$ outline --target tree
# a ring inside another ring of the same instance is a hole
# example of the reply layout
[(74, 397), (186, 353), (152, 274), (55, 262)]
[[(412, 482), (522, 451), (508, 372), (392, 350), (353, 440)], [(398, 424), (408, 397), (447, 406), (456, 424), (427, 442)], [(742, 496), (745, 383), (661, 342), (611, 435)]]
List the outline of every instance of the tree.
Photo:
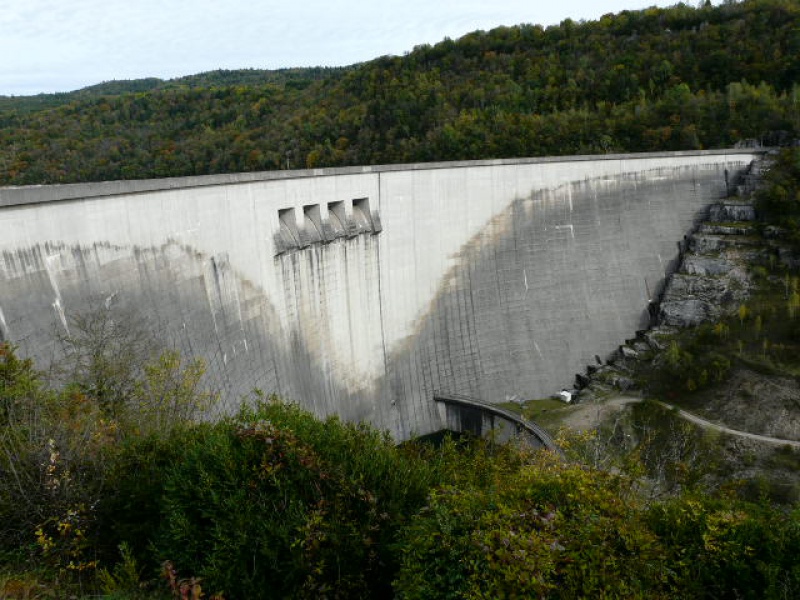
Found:
[(82, 393), (95, 399), (106, 416), (112, 419), (120, 419), (137, 392), (137, 381), (142, 377), (144, 366), (160, 353), (161, 345), (145, 327), (141, 316), (133, 311), (123, 309), (112, 304), (104, 304), (68, 316), (68, 331), (59, 335), (63, 357), (53, 368), (56, 381), (74, 386)]
[(140, 433), (158, 432), (162, 434), (172, 428), (194, 422), (211, 406), (215, 396), (202, 388), (202, 378), (205, 372), (205, 367), (202, 359), (195, 359), (183, 366), (179, 353), (175, 351), (164, 351), (154, 360), (144, 365), (142, 377), (135, 383), (131, 405), (126, 418), (131, 422), (131, 428)]

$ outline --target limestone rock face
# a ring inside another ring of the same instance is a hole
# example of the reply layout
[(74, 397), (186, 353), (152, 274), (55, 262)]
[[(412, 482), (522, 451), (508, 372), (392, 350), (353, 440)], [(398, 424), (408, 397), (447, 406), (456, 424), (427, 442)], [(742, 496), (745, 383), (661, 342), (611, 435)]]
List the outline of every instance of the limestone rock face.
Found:
[(755, 218), (755, 211), (752, 205), (728, 200), (712, 206), (709, 211), (710, 223), (705, 223), (686, 240), (686, 253), (678, 270), (668, 281), (658, 310), (658, 321), (663, 325), (683, 328), (717, 320), (726, 315), (733, 314), (749, 297), (751, 286), (747, 265), (756, 259), (761, 258), (764, 251), (757, 240), (753, 239), (754, 226), (750, 224)]
[(733, 226), (720, 228), (719, 232), (714, 234), (702, 232), (692, 235), (688, 240), (688, 250), (702, 257), (716, 253), (731, 251), (738, 253), (757, 251), (762, 245), (759, 239), (749, 237), (747, 233), (742, 233), (748, 230), (744, 227)]
[(755, 208), (751, 203), (739, 201), (723, 201), (711, 207), (709, 214), (709, 221), (719, 223), (751, 221), (756, 220)]
[(702, 224), (699, 230), (699, 233), (712, 235), (721, 235), (725, 236), (730, 235), (739, 235), (744, 236), (753, 235), (756, 231), (754, 227), (743, 225), (727, 225), (712, 223)]
[(635, 390), (636, 383), (633, 378), (637, 362), (654, 360), (667, 346), (669, 338), (681, 329), (714, 322), (737, 313), (740, 307), (748, 302), (754, 286), (750, 266), (778, 260), (785, 264), (800, 264), (800, 259), (776, 244), (764, 244), (764, 239), (780, 238), (780, 231), (763, 232), (755, 222), (757, 215), (751, 199), (758, 186), (762, 166), (757, 160), (744, 175), (744, 184), (737, 186), (740, 197), (721, 200), (709, 208), (704, 221), (696, 224), (696, 230), (679, 242), (680, 255), (675, 262), (677, 268), (668, 278), (660, 294), (647, 305), (651, 323), (647, 329), (638, 331), (636, 339), (628, 340), (609, 357), (606, 365), (589, 367), (587, 376), (576, 376), (582, 402), (608, 393)]
[(726, 258), (721, 256), (705, 255), (690, 255), (685, 258), (681, 271), (689, 275), (708, 276), (719, 276), (728, 274), (735, 268), (735, 264)]
[(697, 298), (689, 298), (674, 301), (662, 307), (660, 317), (669, 324), (681, 327), (688, 327), (697, 325), (704, 322), (715, 320), (719, 314), (719, 310), (710, 302)]
[(660, 309), (660, 320), (665, 324), (677, 327), (693, 326), (718, 319), (725, 314), (735, 311), (748, 297), (748, 283), (738, 278), (722, 276), (705, 277), (676, 272), (667, 288)]

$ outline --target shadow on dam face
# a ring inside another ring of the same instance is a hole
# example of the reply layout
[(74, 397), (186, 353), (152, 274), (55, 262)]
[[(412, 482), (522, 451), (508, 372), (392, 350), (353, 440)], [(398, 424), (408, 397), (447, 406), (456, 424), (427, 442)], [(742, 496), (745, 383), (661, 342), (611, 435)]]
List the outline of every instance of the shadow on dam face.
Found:
[[(347, 420), (368, 420), (400, 439), (441, 429), (443, 417), (432, 398), (438, 393), (459, 394), (492, 402), (548, 396), (565, 385), (597, 355), (606, 355), (648, 322), (648, 307), (678, 254), (678, 243), (725, 188), (724, 170), (744, 167), (751, 157), (676, 162), (668, 155), (661, 166), (632, 156), (600, 176), (569, 174), (570, 162), (531, 168), (523, 175), (489, 163), (465, 167), (474, 177), (516, 178), (513, 197), (476, 198), (460, 171), (422, 172), (420, 181), (433, 180), (407, 208), (396, 206), (417, 170), (338, 174), (312, 188), (316, 195), (329, 184), (332, 194), (315, 205), (289, 181), (265, 182), (262, 187), (219, 185), (221, 192), (184, 190), (49, 203), (4, 206), (0, 188), (0, 226), (24, 223), (26, 243), (5, 243), (0, 258), (0, 338), (15, 342), (23, 353), (44, 367), (59, 356), (54, 334), (67, 332), (69, 316), (91, 306), (116, 306), (137, 312), (143, 325), (159, 333), (165, 344), (207, 362), (206, 384), (221, 393), (215, 415), (233, 411), (254, 388), (297, 402), (320, 415), (337, 414)], [(115, 239), (102, 227), (75, 234), (67, 229), (108, 202), (106, 218), (135, 220), (141, 205), (152, 211), (153, 226), (189, 214), (205, 201), (215, 209), (223, 201), (232, 221), (215, 226), (231, 230), (230, 242), (198, 234), (176, 236), (167, 225), (161, 238), (145, 227), (138, 237), (123, 228)], [(296, 215), (313, 222), (317, 237), (293, 232), (289, 245), (276, 250), (272, 240), (292, 224), (286, 198), (300, 196)], [(485, 204), (482, 214), (453, 215), (450, 206), (459, 206), (459, 193)], [(428, 264), (443, 265), (428, 285), (422, 276)], [(352, 213), (340, 212), (342, 193), (351, 193)], [(560, 168), (562, 184), (542, 183)], [(57, 203), (59, 218), (48, 216)], [(261, 231), (252, 224), (273, 223)]]
[[(649, 325), (648, 302), (656, 299), (665, 278), (675, 267), (679, 253), (677, 232), (689, 232), (706, 213), (706, 202), (721, 197), (718, 181), (643, 179), (632, 176), (616, 180), (584, 181), (516, 200), (461, 249), (425, 315), (419, 319), (405, 346), (387, 359), (389, 397), (402, 400), (422, 389), (424, 398), (443, 392), (498, 402), (547, 397), (572, 382), (575, 373), (594, 363), (596, 354), (609, 355), (627, 336)], [(412, 412), (425, 403), (400, 403), (401, 423), (421, 423), (432, 416)]]

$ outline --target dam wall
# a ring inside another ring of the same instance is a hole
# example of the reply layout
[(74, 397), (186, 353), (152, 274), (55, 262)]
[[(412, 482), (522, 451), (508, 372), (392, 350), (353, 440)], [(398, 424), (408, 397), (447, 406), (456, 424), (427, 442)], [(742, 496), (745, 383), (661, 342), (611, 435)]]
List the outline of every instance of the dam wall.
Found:
[(205, 358), (208, 385), (221, 393), (216, 413), (231, 412), (255, 388), (295, 401), (319, 414), (372, 422), (401, 439), (438, 430), (445, 419), (433, 399), (435, 394), (457, 394), (492, 402), (547, 396), (570, 384), (574, 375), (648, 324), (648, 303), (655, 299), (678, 253), (678, 243), (756, 153), (735, 150), (484, 161), (294, 171), (0, 189), (0, 339), (11, 341), (43, 368), (61, 358), (60, 335), (69, 334), (74, 316), (98, 310), (124, 312), (185, 355)]

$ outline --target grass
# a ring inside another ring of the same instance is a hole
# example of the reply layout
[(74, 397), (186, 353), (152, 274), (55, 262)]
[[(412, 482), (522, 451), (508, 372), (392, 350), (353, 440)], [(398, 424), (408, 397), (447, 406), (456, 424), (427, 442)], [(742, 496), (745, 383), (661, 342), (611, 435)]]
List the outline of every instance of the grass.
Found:
[(553, 431), (561, 424), (562, 416), (569, 411), (570, 406), (559, 400), (551, 398), (545, 398), (541, 399), (535, 399), (526, 401), (522, 404), (509, 402), (500, 404), (502, 408), (519, 414), (528, 420), (533, 421), (546, 429)]

